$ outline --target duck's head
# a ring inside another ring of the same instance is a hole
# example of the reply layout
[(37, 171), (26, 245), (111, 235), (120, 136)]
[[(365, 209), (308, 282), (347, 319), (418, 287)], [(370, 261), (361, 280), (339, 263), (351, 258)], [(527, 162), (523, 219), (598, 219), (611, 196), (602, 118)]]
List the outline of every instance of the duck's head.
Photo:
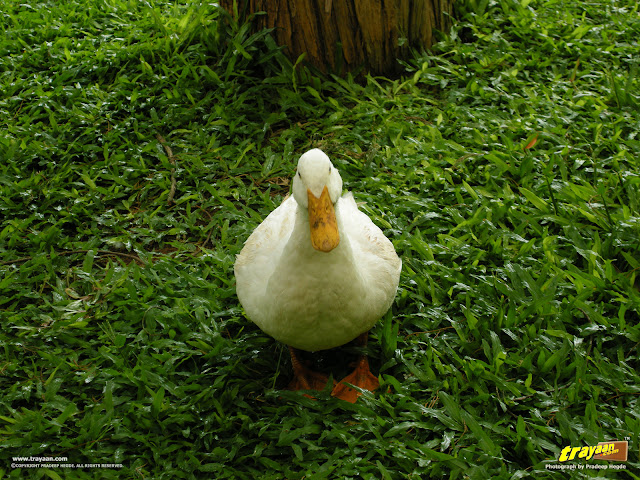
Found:
[(326, 154), (319, 149), (312, 149), (301, 156), (299, 160), (296, 174), (293, 180), (293, 195), (298, 205), (308, 209), (312, 246), (317, 250), (323, 252), (329, 252), (337, 246), (340, 240), (334, 206), (342, 194), (342, 179)]

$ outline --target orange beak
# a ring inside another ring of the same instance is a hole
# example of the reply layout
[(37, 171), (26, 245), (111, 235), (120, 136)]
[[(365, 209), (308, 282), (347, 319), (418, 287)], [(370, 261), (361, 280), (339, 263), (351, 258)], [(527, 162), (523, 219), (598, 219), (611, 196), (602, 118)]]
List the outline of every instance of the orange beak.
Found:
[(317, 250), (323, 252), (330, 252), (338, 245), (340, 240), (335, 211), (329, 195), (327, 187), (325, 186), (319, 199), (309, 190), (307, 190), (308, 198), (308, 205), (311, 240), (312, 246)]

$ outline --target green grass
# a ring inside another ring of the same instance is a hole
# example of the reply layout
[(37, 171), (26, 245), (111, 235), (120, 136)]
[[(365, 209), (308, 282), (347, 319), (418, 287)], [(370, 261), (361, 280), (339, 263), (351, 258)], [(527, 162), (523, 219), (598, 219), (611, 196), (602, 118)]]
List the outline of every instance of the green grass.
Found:
[[(405, 478), (640, 478), (639, 246), (640, 228), (640, 83), (638, 75), (640, 20), (637, 4), (629, 0), (590, 2), (509, 0), (460, 2), (460, 23), (428, 53), (417, 51), (400, 79), (321, 77), (285, 60), (266, 34), (251, 35), (247, 27), (220, 22), (220, 14), (211, 4), (104, 0), (20, 3), (3, 0), (0, 47), (0, 407), (0, 478), (232, 478), (236, 479)], [(369, 354), (384, 387), (351, 406), (320, 393), (316, 402), (284, 389), (291, 373), (286, 350), (246, 320), (235, 296), (232, 262), (251, 231), (284, 197), (299, 154), (319, 146), (330, 155), (363, 208), (393, 241), (405, 264), (393, 310), (372, 330)], [(547, 471), (562, 448), (626, 438), (631, 442), (626, 471)], [(122, 463), (122, 469), (12, 469), (10, 457), (63, 455), (72, 463)]]

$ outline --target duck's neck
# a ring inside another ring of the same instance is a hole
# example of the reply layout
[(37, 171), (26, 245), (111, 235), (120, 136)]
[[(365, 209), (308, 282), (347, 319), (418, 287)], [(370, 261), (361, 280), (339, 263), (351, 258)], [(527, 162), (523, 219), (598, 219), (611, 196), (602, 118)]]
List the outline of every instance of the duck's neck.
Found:
[[(347, 292), (362, 292), (364, 281), (358, 268), (350, 240), (343, 229), (339, 210), (336, 214), (340, 233), (340, 242), (333, 250), (325, 253), (314, 249), (311, 243), (308, 211), (298, 206), (293, 229), (270, 279), (266, 291), (269, 296), (287, 298), (293, 301), (298, 301), (305, 305), (315, 305), (319, 302), (324, 302), (332, 298), (340, 298)], [(317, 296), (312, 292), (322, 292), (321, 297)]]
[(312, 247), (308, 209), (298, 206), (296, 212), (296, 216), (293, 230), (289, 241), (289, 245), (294, 255), (299, 257), (307, 262), (311, 261), (330, 264), (340, 262), (345, 268), (353, 264), (353, 254), (349, 238), (342, 227), (342, 221), (339, 210), (336, 211), (337, 221), (340, 237), (339, 243), (334, 249), (327, 253), (316, 250)]

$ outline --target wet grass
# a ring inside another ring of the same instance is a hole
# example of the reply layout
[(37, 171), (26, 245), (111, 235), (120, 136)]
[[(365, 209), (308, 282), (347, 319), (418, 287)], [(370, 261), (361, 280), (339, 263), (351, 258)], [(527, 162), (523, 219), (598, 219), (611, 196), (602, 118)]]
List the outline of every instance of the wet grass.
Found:
[[(321, 77), (285, 60), (267, 36), (221, 20), (222, 14), (210, 4), (90, 0), (30, 5), (4, 2), (0, 46), (0, 349), (0, 478), (195, 478), (624, 478), (639, 478), (640, 380), (638, 307), (640, 146), (638, 58), (640, 19), (636, 2), (469, 1), (460, 5), (460, 22), (431, 52), (417, 52), (400, 79)], [(286, 196), (298, 156), (312, 146), (325, 149), (364, 209), (392, 240), (405, 265), (393, 310), (372, 330), (369, 354), (384, 387), (350, 406), (321, 393), (316, 402), (283, 389), (291, 375), (286, 350), (247, 321), (236, 299), (232, 265), (248, 234)], [(630, 451), (625, 471), (550, 471), (563, 447), (629, 439)], [(63, 456), (74, 464), (119, 463), (122, 468), (11, 468), (11, 456)]]

